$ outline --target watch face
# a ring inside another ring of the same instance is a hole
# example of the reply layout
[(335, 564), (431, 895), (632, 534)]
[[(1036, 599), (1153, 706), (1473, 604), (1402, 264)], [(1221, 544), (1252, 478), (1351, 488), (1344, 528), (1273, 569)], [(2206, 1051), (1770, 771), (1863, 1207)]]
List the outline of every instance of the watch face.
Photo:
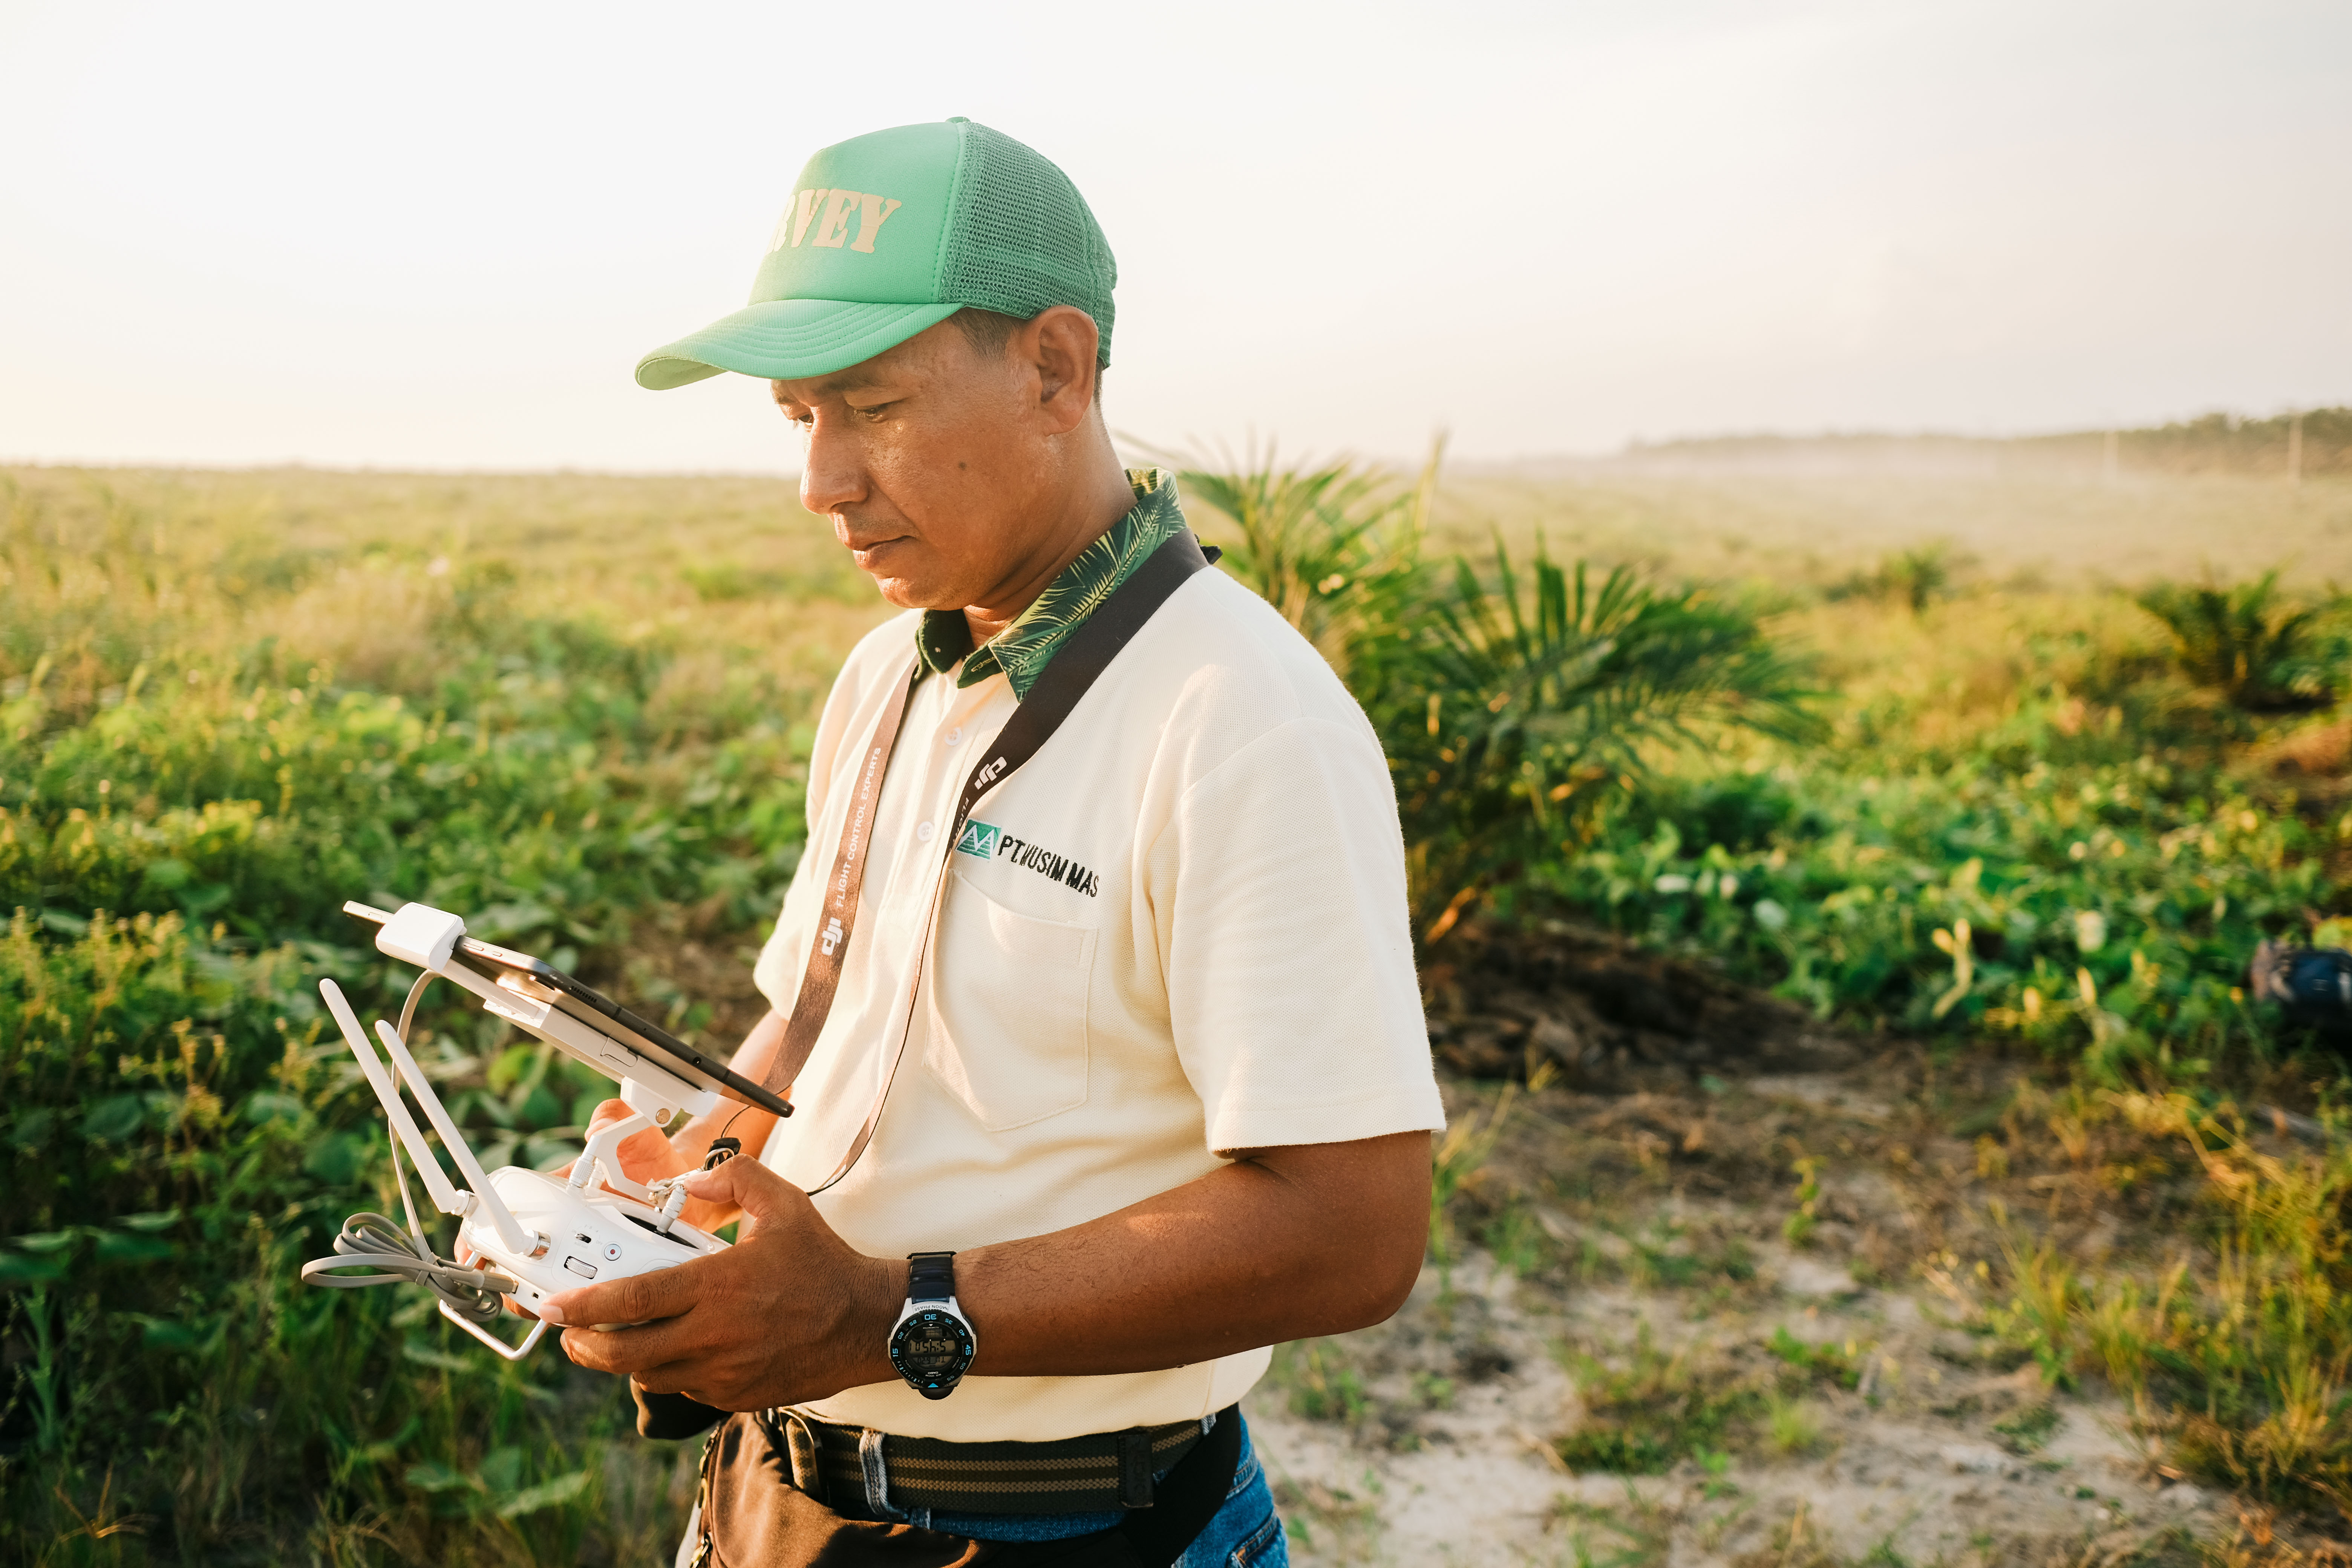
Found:
[(961, 1378), (975, 1352), (970, 1329), (953, 1314), (940, 1309), (926, 1309), (915, 1313), (897, 1329), (890, 1344), (891, 1359), (902, 1376), (922, 1392), (950, 1388)]

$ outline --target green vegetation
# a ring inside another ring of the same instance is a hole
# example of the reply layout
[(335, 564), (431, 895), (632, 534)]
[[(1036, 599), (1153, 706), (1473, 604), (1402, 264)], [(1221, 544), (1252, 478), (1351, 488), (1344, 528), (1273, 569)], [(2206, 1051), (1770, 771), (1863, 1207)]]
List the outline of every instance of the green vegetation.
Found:
[[(2050, 1165), (2108, 1201), (2176, 1191), (2188, 1204), (2184, 1242), (2152, 1270), (2091, 1273), (2050, 1247), (2008, 1246), (2002, 1266), (1975, 1283), (1954, 1272), (1932, 1276), (1977, 1327), (2032, 1357), (2053, 1387), (2097, 1375), (2127, 1399), (2140, 1424), (2188, 1473), (2270, 1504), (2352, 1517), (2352, 1258), (2343, 1217), (2352, 1189), (2352, 1146), (2334, 1126), (2324, 1143), (2284, 1155), (2259, 1149), (2243, 1117), (2227, 1102), (2208, 1108), (2188, 1094), (2076, 1090), (2052, 1100), (2020, 1100), (2003, 1131), (2021, 1163), (2037, 1142), (2065, 1152)], [(2055, 1414), (2038, 1405), (1999, 1430), (2022, 1452), (2048, 1438)]]
[(1765, 1414), (1765, 1429), (1768, 1447), (1775, 1455), (1791, 1459), (1811, 1454), (1820, 1447), (1823, 1435), (1823, 1422), (1819, 1408), (1804, 1398), (1785, 1399), (1775, 1395), (1768, 1397)]
[(1666, 1509), (1629, 1486), (1624, 1501), (1619, 1506), (1603, 1506), (1565, 1497), (1555, 1500), (1551, 1521), (1565, 1532), (1574, 1568), (1654, 1568), (1669, 1561), (1674, 1521)]
[[(2113, 1081), (2144, 1068), (2183, 1079), (2263, 1050), (2267, 1027), (2238, 994), (2246, 957), (2260, 936), (2294, 929), (2337, 896), (2326, 858), (2347, 837), (2340, 815), (2306, 816), (2293, 797), (2233, 766), (2231, 745), (2244, 721), (2217, 711), (2162, 664), (2112, 605), (2076, 618), (2073, 605), (1990, 594), (1915, 624), (1908, 612), (1837, 607), (1850, 636), (1874, 639), (1878, 658), (1846, 656), (1832, 743), (1803, 753), (1758, 746), (1626, 799), (1588, 847), (1533, 867), (1517, 891), (1521, 910), (1545, 896), (1654, 945), (1718, 956), (1737, 973), (1822, 1013), (1929, 1032), (1975, 1026), (2013, 1035)], [(1827, 607), (1792, 616), (1793, 628), (1826, 629)]]
[(2140, 594), (2138, 603), (2171, 633), (2177, 664), (2193, 682), (2214, 689), (2239, 707), (2258, 710), (2324, 707), (2333, 700), (2352, 654), (2352, 602), (2338, 595), (2316, 603), (2294, 605), (2279, 593), (2275, 572), (2235, 587), (2158, 584)]
[(1799, 1373), (1826, 1380), (1849, 1390), (1858, 1387), (1862, 1373), (1859, 1347), (1850, 1342), (1842, 1347), (1830, 1343), (1811, 1344), (1799, 1340), (1784, 1326), (1777, 1327), (1767, 1346), (1773, 1355)]
[(1566, 1358), (1586, 1406), (1586, 1421), (1554, 1445), (1559, 1456), (1570, 1469), (1636, 1475), (1662, 1473), (1685, 1458), (1726, 1449), (1779, 1405), (1751, 1379), (1731, 1374), (1718, 1360), (1692, 1346), (1669, 1353), (1656, 1347), (1645, 1328), (1633, 1345), (1625, 1365), (1613, 1367), (1592, 1354), (1578, 1352)]
[(1248, 475), (1186, 474), (1194, 493), (1232, 520), (1241, 535), (1234, 569), (1322, 647), (1345, 676), (1380, 732), (1395, 775), (1425, 941), (1440, 941), (1472, 905), (1591, 820), (1613, 790), (1630, 786), (1660, 752), (1697, 746), (1730, 728), (1800, 741), (1813, 734), (1807, 668), (1771, 643), (1752, 607), (1724, 602), (1697, 586), (1664, 591), (1622, 566), (1595, 580), (1585, 563), (1556, 564), (1538, 541), (1525, 584), (1498, 538), (1484, 570), (1468, 555), (1437, 563), (1422, 553), (1437, 458), (1412, 489), (1344, 465), (1297, 477), (1263, 468)]
[[(465, 910), (474, 930), (545, 952), (723, 1049), (751, 1019), (747, 959), (798, 860), (807, 727), (839, 653), (882, 613), (777, 481), (20, 472), (0, 498), (0, 1556), (38, 1562), (633, 1562), (657, 1558), (681, 1521), (673, 1449), (635, 1439), (621, 1391), (549, 1355), (495, 1365), (404, 1291), (322, 1292), (295, 1282), (348, 1211), (392, 1205), (382, 1139), (313, 998), (322, 972), (381, 1011), (397, 983), (336, 910), (415, 897)], [(2210, 658), (2117, 590), (1952, 573), (1956, 554), (1894, 555), (1862, 593), (1760, 526), (1734, 550), (1727, 531), (1820, 492), (1601, 482), (1545, 489), (1272, 466), (1187, 476), (1203, 531), (1351, 680), (1395, 760), (1422, 940), (1437, 964), (1472, 964), (1482, 932), (1568, 918), (1708, 961), (1829, 1018), (2020, 1047), (2063, 1099), (2011, 1111), (1986, 1157), (2030, 1163), (2053, 1117), (2141, 1152), (2085, 1159), (2081, 1179), (2137, 1194), (2174, 1169), (2195, 1243), (2163, 1279), (2086, 1277), (2022, 1224), (1997, 1271), (1949, 1280), (1979, 1327), (2059, 1379), (2103, 1377), (2136, 1399), (2179, 1466), (2295, 1507), (2352, 1497), (2352, 1299), (2340, 1214), (2352, 1159), (2336, 1132), (2294, 1159), (2259, 1151), (2228, 1106), (2242, 1089), (2322, 1110), (2338, 1075), (2237, 991), (2252, 943), (2345, 909), (2352, 822), (2341, 795), (2263, 759), (2331, 756), (2345, 655), (2305, 585), (2148, 591), (2210, 644)], [(1751, 1441), (1801, 1452), (1812, 1401), (1851, 1397), (1864, 1358), (1780, 1335), (1769, 1378), (1717, 1373), (1643, 1342), (1630, 1370), (1578, 1363), (1591, 1421), (1559, 1449), (1571, 1467), (1645, 1473)], [(604, 1086), (428, 993), (424, 1058), (495, 1159), (559, 1162)], [(1455, 1127), (1437, 1151), (1436, 1257), (1450, 1265), (1465, 1243), (1452, 1212), (1508, 1129), (1502, 1107)], [(1286, 1348), (1281, 1375), (1301, 1414), (1356, 1422), (1370, 1409), (1362, 1375), (1333, 1344)], [(1627, 1238), (1637, 1276), (1673, 1286), (1749, 1277), (1745, 1250), (1696, 1250), (1666, 1234)], [(1524, 1268), (1544, 1266), (1554, 1246), (1528, 1207), (1499, 1206), (1477, 1235)], [(1819, 1177), (1773, 1160), (1793, 1241), (1813, 1234)], [(2144, 500), (2165, 519), (2236, 491), (2200, 480)], [(2341, 500), (2323, 479), (2293, 504), (2323, 534)], [(1986, 541), (1936, 516), (1920, 524), (1985, 561)], [(2052, 508), (2124, 506), (2064, 489)]]
[(2011, 1418), (1995, 1424), (1994, 1430), (2011, 1451), (2020, 1455), (2031, 1455), (2041, 1450), (2063, 1424), (2063, 1418), (2052, 1403), (2044, 1402), (2029, 1407)]
[[(1455, 1197), (1482, 1183), (1487, 1163), (1504, 1135), (1520, 1086), (1509, 1082), (1484, 1117), (1467, 1113), (1453, 1119), (1433, 1151), (1429, 1251), (1442, 1269), (1449, 1270), (1458, 1258), (1458, 1241), (1452, 1212)], [(1538, 1254), (1532, 1221), (1523, 1213), (1505, 1218), (1513, 1252), (1526, 1258)], [(1539, 1092), (1554, 1077), (1551, 1063), (1538, 1065), (1528, 1080), (1531, 1088)]]
[(1832, 600), (1858, 596), (1877, 598), (1906, 605), (1916, 615), (1924, 612), (1931, 603), (1949, 594), (1957, 565), (1948, 542), (1933, 540), (1926, 544), (1887, 554), (1874, 570), (1849, 577), (1831, 586), (1826, 595)]
[(1364, 1419), (1371, 1405), (1360, 1371), (1347, 1360), (1345, 1348), (1328, 1340), (1290, 1343), (1278, 1348), (1270, 1375), (1277, 1384), (1288, 1387), (1290, 1410), (1304, 1419), (1355, 1424)]
[(1744, 1241), (1733, 1237), (1712, 1249), (1685, 1240), (1686, 1226), (1661, 1221), (1645, 1236), (1636, 1231), (1622, 1234), (1630, 1250), (1627, 1271), (1629, 1278), (1640, 1285), (1685, 1289), (1702, 1284), (1744, 1282), (1755, 1277), (1755, 1263)]
[[(630, 508), (625, 482), (583, 494), (567, 481), (399, 481), (432, 490), (386, 521), (436, 520), (380, 535), (338, 513), (352, 498), (332, 479), (295, 475), (278, 497), (200, 475), (151, 488), (142, 506), (77, 477), (31, 473), (9, 484), (0, 548), (0, 904), (11, 910), (0, 944), (0, 1326), (9, 1373), (0, 1391), (0, 1556), (26, 1561), (646, 1561), (662, 1552), (681, 1522), (664, 1447), (637, 1441), (623, 1391), (545, 1354), (516, 1368), (478, 1353), (406, 1292), (321, 1292), (296, 1280), (350, 1211), (394, 1208), (378, 1121), (336, 1038), (320, 1036), (315, 979), (330, 972), (380, 1010), (397, 983), (337, 911), (343, 899), (424, 899), (467, 910), (472, 928), (584, 966), (692, 1034), (709, 1023), (708, 1001), (634, 983), (619, 956), (675, 927), (737, 933), (772, 909), (798, 858), (804, 725), (847, 616), (818, 576), (788, 612), (746, 600), (704, 608), (708, 583), (615, 582), (597, 546), (659, 521)], [(424, 1059), (492, 1163), (562, 1161), (608, 1085), (428, 992)], [(468, 533), (512, 533), (517, 519), (546, 533), (571, 523), (557, 570), (468, 552)], [(724, 539), (728, 510), (698, 524)]]
[(1801, 1457), (1821, 1446), (1826, 1422), (1813, 1394), (1824, 1387), (1853, 1392), (1862, 1381), (1864, 1355), (1860, 1346), (1805, 1343), (1781, 1325), (1762, 1346), (1780, 1365), (1766, 1371), (1748, 1370), (1719, 1348), (1696, 1341), (1669, 1352), (1658, 1348), (1646, 1326), (1619, 1356), (1587, 1349), (1564, 1350), (1560, 1355), (1583, 1396), (1585, 1419), (1554, 1447), (1571, 1470), (1638, 1475), (1661, 1474), (1687, 1457), (1718, 1477), (1732, 1451), (1756, 1447), (1780, 1458)]
[(1283, 469), (1268, 456), (1238, 467), (1183, 468), (1180, 478), (1187, 494), (1231, 521), (1223, 534), (1227, 567), (1246, 581), (1345, 674), (1357, 649), (1397, 634), (1396, 612), (1411, 605), (1435, 497), (1441, 447), (1433, 449), (1417, 482), (1406, 487), (1379, 470), (1341, 462), (1309, 469)]
[[(72, 935), (18, 912), (0, 942), (0, 1060), (11, 1183), (0, 1275), (16, 1384), (6, 1415), (7, 1550), (31, 1562), (112, 1561), (150, 1544), (191, 1561), (305, 1550), (323, 1558), (432, 1556), (455, 1536), (529, 1563), (572, 1563), (592, 1533), (617, 1553), (653, 1546), (658, 1467), (608, 1468), (603, 1458), (632, 1423), (627, 1403), (573, 1380), (550, 1357), (516, 1366), (454, 1349), (422, 1303), (386, 1291), (331, 1297), (299, 1284), (296, 1272), (351, 1209), (383, 1206), (378, 1140), (334, 1048), (320, 1049), (310, 985), (322, 967), (358, 972), (357, 957), (308, 942), (257, 949), (190, 932), (179, 913), (92, 920)], [(498, 1100), (499, 1074), (445, 1049), (436, 1069), (482, 1081), (465, 1101), (477, 1126), (500, 1116), (531, 1158), (545, 1122), (569, 1119), (536, 1103), (554, 1079), (540, 1062), (526, 1092)]]

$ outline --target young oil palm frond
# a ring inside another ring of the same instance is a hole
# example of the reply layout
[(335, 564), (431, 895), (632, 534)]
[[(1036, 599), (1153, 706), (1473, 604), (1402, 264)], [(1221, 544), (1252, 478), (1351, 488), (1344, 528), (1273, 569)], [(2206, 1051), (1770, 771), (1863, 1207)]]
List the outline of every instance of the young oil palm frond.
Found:
[(1193, 499), (1227, 518), (1225, 565), (1311, 638), (1347, 681), (1380, 731), (1395, 775), (1424, 932), (1434, 941), (1496, 876), (1531, 854), (1552, 852), (1570, 818), (1617, 779), (1638, 776), (1654, 748), (1690, 743), (1728, 725), (1794, 738), (1810, 731), (1806, 667), (1772, 647), (1753, 615), (1691, 588), (1662, 592), (1622, 567), (1594, 583), (1583, 563), (1562, 569), (1539, 548), (1525, 584), (1498, 540), (1491, 588), (1466, 559), (1434, 572), (1420, 559), (1444, 442), (1439, 441), (1415, 484), (1343, 461), (1307, 470), (1278, 468), (1271, 453), (1219, 470), (1190, 465), (1180, 478)]
[(1826, 596), (1832, 601), (1853, 598), (1871, 598), (1906, 605), (1915, 615), (1922, 614), (1934, 602), (1951, 594), (1958, 571), (1972, 563), (1972, 557), (1954, 550), (1948, 541), (1933, 540), (1920, 545), (1885, 554), (1873, 570), (1854, 573), (1827, 587)]
[(1192, 498), (1223, 515), (1232, 527), (1212, 530), (1225, 550), (1224, 563), (1313, 642), (1344, 678), (1349, 671), (1353, 649), (1392, 613), (1402, 588), (1415, 577), (1444, 441), (1437, 439), (1416, 483), (1405, 484), (1386, 471), (1343, 460), (1315, 468), (1280, 468), (1272, 451), (1213, 469), (1194, 464), (1181, 470), (1180, 481)]
[(1661, 591), (1622, 566), (1595, 583), (1584, 563), (1562, 568), (1539, 548), (1525, 584), (1498, 541), (1491, 590), (1466, 561), (1456, 560), (1450, 591), (1431, 594), (1416, 636), (1381, 641), (1365, 651), (1360, 689), (1380, 727), (1396, 774), (1406, 837), (1419, 847), (1421, 902), (1445, 901), (1433, 940), (1498, 871), (1559, 841), (1571, 818), (1617, 780), (1637, 777), (1656, 748), (1696, 743), (1728, 726), (1798, 740), (1815, 730), (1808, 665), (1772, 645), (1753, 615), (1696, 588)]
[(2159, 583), (2137, 595), (2137, 603), (2166, 627), (2173, 641), (2176, 662), (2193, 682), (2218, 689), (2233, 705), (2255, 710), (2321, 706), (2332, 700), (2349, 648), (2340, 626), (2345, 605), (2340, 596), (2332, 605), (2295, 605), (2277, 590), (2275, 572), (2233, 587)]

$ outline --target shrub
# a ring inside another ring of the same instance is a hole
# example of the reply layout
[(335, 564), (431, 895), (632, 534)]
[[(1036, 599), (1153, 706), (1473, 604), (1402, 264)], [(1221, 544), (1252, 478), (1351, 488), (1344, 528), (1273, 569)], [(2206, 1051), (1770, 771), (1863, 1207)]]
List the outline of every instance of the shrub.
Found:
[[(408, 1558), (449, 1554), (567, 1563), (584, 1542), (614, 1536), (598, 1449), (628, 1425), (630, 1406), (617, 1386), (575, 1384), (554, 1357), (514, 1366), (449, 1348), (467, 1344), (396, 1292), (321, 1292), (298, 1282), (299, 1264), (323, 1252), (344, 1213), (389, 1206), (377, 1121), (336, 1040), (321, 1043), (311, 979), (324, 966), (352, 973), (357, 958), (306, 944), (243, 952), (194, 934), (176, 913), (47, 922), (19, 910), (0, 937), (0, 1283), (5, 1352), (18, 1382), (0, 1426), (0, 1557), (31, 1562), (97, 1521), (133, 1531), (156, 1556), (230, 1561), (274, 1541), (376, 1542)], [(527, 1541), (512, 1521), (531, 1515)]]
[(37, 683), (0, 709), (0, 907), (181, 913), (195, 922), (220, 920), (253, 942), (340, 931), (346, 897), (393, 904), (410, 898), (468, 910), (476, 934), (568, 953), (623, 943), (632, 909), (725, 896), (751, 914), (775, 907), (804, 837), (798, 769), (806, 732), (766, 722), (707, 748), (692, 780), (674, 789), (639, 718), (642, 676), (610, 684), (566, 669), (591, 634), (547, 626), (545, 662), (492, 672), (498, 662), (479, 654), (480, 689), (429, 710), (400, 696), (309, 683), (248, 684), (192, 668), (186, 679), (139, 684), (82, 724), (60, 721)]
[(1343, 677), (1349, 676), (1357, 651), (1397, 630), (1395, 616), (1412, 608), (1419, 592), (1422, 555), (1443, 447), (1436, 443), (1416, 483), (1404, 486), (1381, 470), (1340, 462), (1306, 470), (1277, 467), (1272, 450), (1240, 468), (1184, 468), (1179, 480), (1194, 500), (1222, 513), (1234, 525), (1223, 546), (1223, 563), (1319, 648)]
[[(341, 900), (418, 898), (466, 910), (475, 931), (527, 944), (566, 964), (607, 965), (648, 907), (688, 902), (722, 935), (772, 913), (800, 852), (804, 705), (744, 661), (688, 694), (663, 637), (613, 632), (597, 615), (536, 615), (502, 563), (358, 558), (140, 513), (102, 491), (94, 516), (44, 510), (12, 485), (0, 562), (0, 1560), (634, 1562), (666, 1554), (678, 1522), (663, 1479), (672, 1449), (635, 1440), (624, 1388), (545, 1352), (513, 1367), (481, 1353), (411, 1290), (321, 1291), (298, 1280), (350, 1212), (396, 1211), (377, 1113), (339, 1038), (320, 1034), (315, 978), (334, 973), (363, 1010), (385, 1007), (389, 967), (358, 946)], [(569, 1156), (588, 1108), (611, 1087), (447, 995), (428, 994), (416, 1036), (424, 1062), (488, 1162), (542, 1164)]]
[(1434, 942), (1473, 898), (1567, 840), (1609, 792), (1645, 775), (1661, 751), (1696, 746), (1726, 725), (1791, 738), (1812, 732), (1805, 667), (1773, 645), (1753, 615), (1694, 587), (1661, 591), (1622, 566), (1595, 583), (1584, 563), (1562, 568), (1538, 549), (1525, 590), (1499, 541), (1491, 588), (1465, 561), (1456, 560), (1449, 589), (1432, 595), (1414, 633), (1358, 654), (1358, 689), (1390, 754), (1408, 842), (1413, 846), (1425, 904), (1445, 903), (1423, 936)]
[(2259, 711), (2324, 706), (2333, 700), (2352, 647), (2342, 622), (2347, 606), (2342, 597), (2322, 604), (2295, 604), (2276, 589), (2276, 572), (2229, 588), (2210, 582), (2197, 586), (2161, 582), (2139, 593), (2137, 602), (2168, 631), (2179, 667), (2195, 683), (2215, 689), (2236, 706)]
[(1519, 897), (1545, 894), (1654, 945), (1722, 955), (1734, 970), (1829, 1016), (1892, 1020), (1913, 1029), (1993, 1026), (2111, 1075), (2136, 1062), (2186, 1075), (2265, 1038), (2267, 1025), (2237, 992), (2255, 942), (2331, 897), (2325, 865), (2307, 825), (2196, 770), (2144, 757), (2129, 764), (2000, 771), (1978, 763), (1887, 775), (1782, 763), (1769, 773), (1799, 805), (1762, 842), (1737, 851), (1706, 836), (1706, 809), (1717, 796), (1681, 781), (1660, 782), (1638, 819), (1630, 805), (1595, 834), (1590, 848), (1531, 866)]
[(1657, 1348), (1644, 1324), (1632, 1348), (1627, 1366), (1613, 1369), (1588, 1353), (1575, 1352), (1566, 1358), (1587, 1410), (1586, 1420), (1578, 1429), (1554, 1442), (1554, 1448), (1569, 1469), (1636, 1475), (1662, 1473), (1694, 1453), (1723, 1450), (1740, 1439), (1767, 1408), (1767, 1396), (1751, 1379), (1734, 1376), (1720, 1360), (1693, 1346), (1670, 1354)]
[(1884, 556), (1875, 569), (1868, 573), (1857, 573), (1831, 586), (1829, 598), (1872, 597), (1902, 605), (1916, 616), (1924, 612), (1932, 602), (1948, 593), (1963, 560), (1947, 542), (1936, 541)]
[(1770, 640), (1754, 612), (1696, 587), (1659, 588), (1623, 566), (1595, 579), (1586, 563), (1555, 564), (1539, 543), (1525, 583), (1498, 538), (1486, 575), (1464, 556), (1439, 569), (1419, 557), (1439, 458), (1435, 452), (1414, 488), (1342, 463), (1306, 473), (1275, 469), (1270, 457), (1249, 472), (1186, 472), (1185, 484), (1237, 525), (1231, 568), (1320, 645), (1354, 689), (1380, 734), (1396, 778), (1423, 941), (1439, 941), (1490, 887), (1557, 843), (1604, 793), (1645, 773), (1661, 751), (1690, 746), (1728, 725), (1790, 738), (1813, 732), (1806, 667)]

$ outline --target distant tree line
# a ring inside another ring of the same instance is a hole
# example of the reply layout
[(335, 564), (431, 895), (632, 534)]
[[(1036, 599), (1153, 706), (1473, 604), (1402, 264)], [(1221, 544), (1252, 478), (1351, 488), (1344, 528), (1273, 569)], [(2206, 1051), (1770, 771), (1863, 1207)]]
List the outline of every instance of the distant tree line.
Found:
[[(2121, 430), (2114, 433), (2118, 465), (2130, 470), (2286, 476), (2292, 456), (2297, 456), (2302, 477), (2352, 474), (2352, 407), (2330, 407), (2253, 420), (2219, 412), (2156, 427)], [(2028, 451), (2095, 463), (2104, 459), (2106, 432), (2080, 432), (2019, 439), (2004, 444)], [(2290, 450), (2297, 444), (2294, 426), (2300, 420), (2299, 455)]]
[(1825, 433), (1809, 436), (1740, 434), (1630, 444), (1620, 459), (1643, 466), (1721, 466), (1772, 469), (1877, 468), (1996, 471), (2003, 468), (2186, 474), (2227, 474), (2284, 479), (2352, 476), (2352, 407), (2336, 406), (2255, 419), (2219, 412), (2159, 426), (2112, 430), (2084, 430), (2003, 439), (1924, 433)]

